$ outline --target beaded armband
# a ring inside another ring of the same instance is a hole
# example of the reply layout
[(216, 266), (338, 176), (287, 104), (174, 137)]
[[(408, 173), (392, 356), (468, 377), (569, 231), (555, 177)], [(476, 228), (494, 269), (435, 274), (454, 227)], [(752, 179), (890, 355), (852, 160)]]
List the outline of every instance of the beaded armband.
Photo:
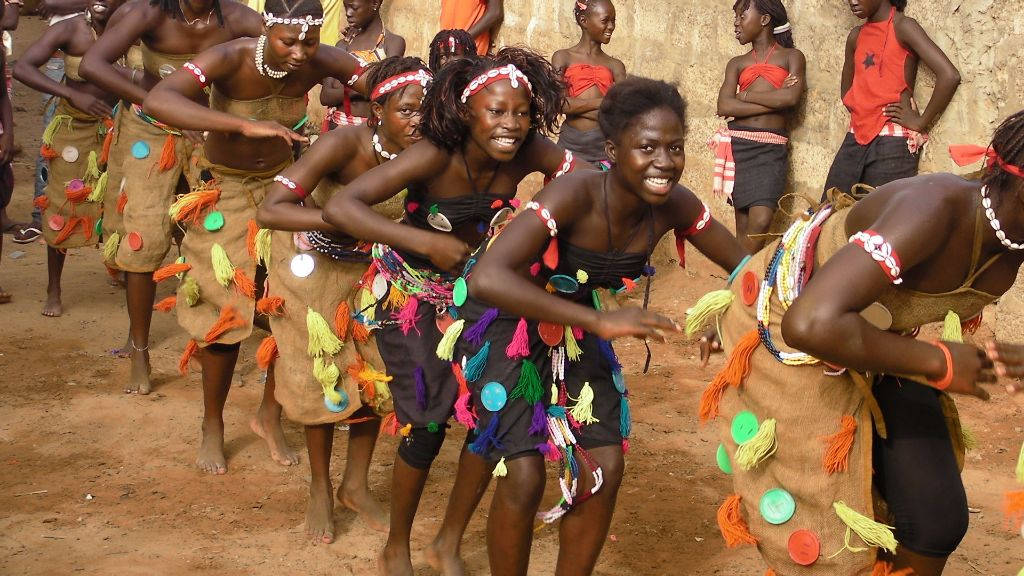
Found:
[(892, 246), (883, 236), (872, 230), (864, 230), (851, 235), (849, 242), (862, 247), (879, 265), (885, 274), (894, 285), (902, 284), (901, 274), (902, 270), (900, 258)]
[(530, 201), (525, 205), (525, 209), (532, 210), (545, 225), (547, 228), (551, 237), (556, 237), (558, 232), (556, 222), (547, 208), (535, 201)]
[(204, 72), (198, 66), (191, 62), (186, 62), (182, 67), (189, 71), (195, 78), (202, 88), (206, 89), (209, 85), (209, 82)]
[(299, 199), (305, 199), (308, 194), (302, 187), (301, 185), (282, 175), (277, 175), (273, 178), (275, 182), (279, 182), (298, 196)]
[(693, 236), (705, 230), (711, 219), (711, 214), (707, 204), (702, 203), (703, 211), (696, 221), (687, 229), (681, 234), (684, 236)]

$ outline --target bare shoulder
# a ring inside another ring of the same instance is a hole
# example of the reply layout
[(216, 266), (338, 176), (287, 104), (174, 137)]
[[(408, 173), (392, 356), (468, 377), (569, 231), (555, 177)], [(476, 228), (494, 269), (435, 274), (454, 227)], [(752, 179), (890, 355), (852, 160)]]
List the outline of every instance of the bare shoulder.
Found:
[(262, 16), (254, 10), (243, 3), (239, 2), (221, 2), (221, 9), (224, 16), (225, 24), (235, 37), (243, 37), (247, 36), (252, 37), (258, 36), (262, 32), (263, 20)]
[(552, 64), (556, 69), (564, 67), (568, 64), (570, 58), (568, 49), (559, 49), (552, 54), (551, 59)]
[(609, 67), (613, 73), (616, 77), (623, 76), (627, 74), (626, 68), (623, 62), (616, 58), (611, 56), (607, 56)]
[(384, 42), (384, 46), (386, 54), (392, 54), (399, 55), (404, 53), (407, 45), (404, 37), (395, 33), (390, 30), (386, 30), (386, 36)]

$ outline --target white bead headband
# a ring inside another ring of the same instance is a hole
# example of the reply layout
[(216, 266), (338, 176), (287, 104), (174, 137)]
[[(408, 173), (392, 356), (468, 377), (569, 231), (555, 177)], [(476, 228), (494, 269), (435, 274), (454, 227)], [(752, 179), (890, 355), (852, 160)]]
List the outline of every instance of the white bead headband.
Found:
[(324, 22), (324, 17), (316, 19), (309, 15), (301, 18), (284, 18), (278, 17), (264, 11), (263, 16), (266, 27), (271, 29), (275, 24), (290, 25), (301, 25), (301, 31), (299, 36), (299, 40), (304, 40), (309, 28), (313, 26), (322, 26)]
[(518, 88), (520, 79), (524, 84), (528, 91), (532, 94), (532, 86), (527, 76), (513, 64), (509, 64), (505, 66), (491, 69), (483, 73), (470, 82), (461, 95), (461, 102), (466, 103), (469, 97), (475, 94), (488, 85), (505, 78), (509, 79), (510, 83), (513, 88)]

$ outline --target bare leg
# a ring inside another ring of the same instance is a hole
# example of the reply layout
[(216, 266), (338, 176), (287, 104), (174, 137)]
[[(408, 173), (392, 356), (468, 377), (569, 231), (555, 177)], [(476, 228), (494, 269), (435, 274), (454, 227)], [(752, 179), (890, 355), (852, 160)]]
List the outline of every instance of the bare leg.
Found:
[(734, 209), (734, 214), (736, 237), (742, 246), (747, 247), (745, 243), (747, 239), (748, 213), (746, 209)]
[(908, 568), (912, 570), (911, 574), (914, 576), (940, 576), (943, 572), (948, 557), (930, 557), (921, 555), (908, 550), (901, 546), (898, 550), (893, 565), (894, 572), (899, 570)]
[(220, 345), (214, 344), (203, 349), (200, 356), (202, 367), (202, 376), (204, 407), (204, 417), (202, 427), (202, 441), (196, 463), (202, 470), (212, 474), (226, 474), (226, 461), (223, 450), (224, 436), (223, 410), (229, 390), (239, 350), (239, 345)]
[(392, 481), (389, 535), (384, 548), (378, 558), (379, 573), (387, 576), (412, 576), (413, 572), (411, 563), (410, 544), (411, 529), (429, 470), (412, 467), (396, 454)]
[(745, 227), (745, 232), (743, 236), (736, 234), (742, 245), (749, 250), (752, 255), (763, 247), (767, 242), (768, 238), (759, 235), (767, 234), (770, 229), (772, 221), (774, 217), (775, 209), (769, 206), (752, 206), (748, 209)]
[(56, 317), (61, 316), (62, 312), (61, 289), (61, 278), (66, 256), (66, 252), (47, 246), (47, 268), (48, 274), (47, 297), (46, 301), (42, 310), (42, 315), (50, 317)]
[(334, 532), (332, 487), (330, 479), (330, 462), (333, 444), (334, 423), (304, 427), (311, 475), (309, 503), (306, 518), (306, 530), (313, 543), (332, 544), (335, 536)]
[[(563, 576), (590, 575), (593, 570), (601, 551), (608, 532), (622, 478), (624, 463), (621, 446), (615, 445), (591, 449), (590, 453), (603, 470), (603, 485), (597, 493), (575, 507), (561, 519), (559, 539), (560, 543), (558, 560), (555, 575)], [(581, 466), (580, 493), (590, 490), (594, 480), (586, 466)]]
[(368, 473), (379, 431), (380, 421), (376, 419), (350, 424), (346, 467), (337, 495), (339, 502), (359, 515), (372, 529), (383, 532), (388, 529), (387, 511), (371, 494), (368, 487)]
[(129, 333), (130, 344), (132, 344), (131, 357), (132, 362), (130, 379), (125, 389), (126, 393), (148, 394), (151, 390), (150, 372), (151, 368), (148, 349), (151, 320), (156, 288), (152, 278), (152, 273), (144, 273), (126, 272), (126, 299), (130, 322)]
[(456, 479), (450, 495), (442, 525), (427, 552), (428, 562), (433, 568), (445, 576), (461, 576), (464, 572), (464, 565), (460, 555), (460, 547), (462, 538), (470, 520), (489, 484), (494, 464), (486, 461), (468, 450), (468, 445), (464, 444), (460, 457)]
[(544, 490), (545, 474), (543, 457), (532, 455), (518, 458), (507, 463), (508, 475), (498, 480), (488, 519), (487, 542), (489, 560), (492, 576), (523, 576), (527, 574), (534, 530), (533, 526)]
[(282, 405), (274, 398), (275, 384), (274, 371), (272, 367), (267, 373), (264, 391), (261, 403), (257, 413), (250, 421), (250, 427), (255, 433), (266, 441), (272, 458), (275, 462), (285, 466), (295, 465), (299, 461), (298, 456), (287, 444), (281, 424)]

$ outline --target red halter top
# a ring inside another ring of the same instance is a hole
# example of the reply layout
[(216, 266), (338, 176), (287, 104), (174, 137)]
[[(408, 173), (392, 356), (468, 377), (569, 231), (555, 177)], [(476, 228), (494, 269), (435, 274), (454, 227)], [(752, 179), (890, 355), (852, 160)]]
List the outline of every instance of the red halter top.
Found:
[(604, 66), (576, 63), (567, 67), (564, 72), (564, 77), (568, 85), (569, 97), (576, 97), (590, 88), (596, 86), (602, 95), (606, 94), (614, 82), (614, 78), (610, 69)]
[(877, 136), (888, 119), (882, 111), (886, 104), (899, 102), (902, 94), (908, 87), (905, 76), (905, 63), (909, 52), (901, 46), (897, 39), (894, 26), (896, 8), (892, 8), (887, 21), (874, 23), (870, 22), (863, 24), (857, 40), (854, 58), (854, 73), (852, 85), (843, 98), (843, 102), (851, 114), (851, 127), (857, 142), (862, 145), (867, 145)]
[(756, 79), (762, 78), (768, 81), (777, 89), (781, 88), (789, 73), (786, 69), (776, 65), (768, 64), (768, 61), (774, 52), (777, 45), (773, 43), (765, 57), (762, 61), (758, 61), (756, 51), (752, 50), (753, 55), (755, 60), (755, 64), (748, 66), (742, 70), (739, 76), (739, 89), (741, 92), (747, 90)]

